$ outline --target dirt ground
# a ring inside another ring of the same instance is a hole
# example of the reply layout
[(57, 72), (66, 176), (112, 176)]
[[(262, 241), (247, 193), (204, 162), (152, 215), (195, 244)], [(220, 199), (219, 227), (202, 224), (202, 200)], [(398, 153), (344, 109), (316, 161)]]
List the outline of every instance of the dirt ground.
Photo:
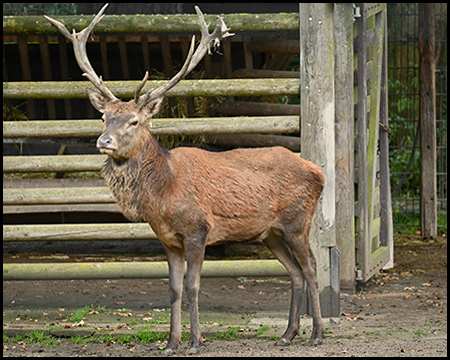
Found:
[[(314, 347), (309, 345), (310, 319), (303, 319), (301, 332), (288, 347), (276, 347), (274, 338), (281, 335), (287, 323), (290, 295), (290, 285), (288, 277), (255, 279), (245, 278), (218, 278), (202, 279), (199, 301), (203, 333), (206, 339), (198, 356), (397, 356), (447, 356), (447, 238), (425, 240), (411, 236), (395, 237), (395, 268), (381, 273), (354, 294), (341, 293), (341, 316), (327, 321), (323, 345)], [(115, 334), (131, 332), (142, 326), (145, 318), (155, 316), (168, 307), (168, 281), (154, 280), (116, 280), (3, 282), (3, 331), (8, 334), (15, 329), (22, 330), (36, 328), (50, 329), (70, 327), (68, 320), (76, 310), (87, 305), (112, 309), (102, 314), (91, 313), (85, 317), (77, 330), (86, 331), (90, 328)], [(17, 357), (78, 356), (159, 356), (162, 342), (146, 344), (108, 342), (75, 344), (62, 336), (55, 348), (40, 343), (32, 344), (23, 341), (3, 343), (3, 356)], [(217, 334), (226, 332), (231, 327), (241, 328), (232, 341), (217, 340)], [(180, 346), (177, 356), (189, 355), (186, 340)], [(184, 305), (184, 328), (188, 330), (188, 306)], [(166, 321), (157, 326), (167, 329)]]

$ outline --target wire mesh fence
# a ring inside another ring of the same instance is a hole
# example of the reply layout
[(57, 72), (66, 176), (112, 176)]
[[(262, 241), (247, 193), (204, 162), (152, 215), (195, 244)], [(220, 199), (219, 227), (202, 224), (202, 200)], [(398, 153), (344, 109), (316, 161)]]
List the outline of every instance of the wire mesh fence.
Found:
[[(396, 3), (388, 5), (389, 51), (388, 57), (389, 61), (388, 83), (389, 87), (389, 119), (392, 130), (390, 141), (390, 162), (394, 225), (398, 228), (420, 228), (420, 170), (419, 163), (420, 157), (419, 136), (420, 132), (419, 119), (419, 58), (418, 3)], [(436, 120), (438, 212), (438, 228), (440, 234), (447, 232), (447, 144), (446, 139), (447, 135), (447, 4), (436, 4), (435, 28), (436, 92)]]

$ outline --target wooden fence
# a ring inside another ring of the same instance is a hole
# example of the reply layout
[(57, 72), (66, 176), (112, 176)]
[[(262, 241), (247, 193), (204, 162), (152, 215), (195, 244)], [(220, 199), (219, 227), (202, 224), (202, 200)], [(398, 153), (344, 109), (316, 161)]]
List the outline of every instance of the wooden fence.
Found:
[[(269, 52), (265, 41), (252, 43), (250, 36), (242, 36), (246, 69), (235, 72), (223, 64), (219, 67), (227, 79), (185, 80), (168, 92), (169, 100), (183, 96), (242, 96), (251, 97), (265, 95), (301, 95), (301, 114), (288, 111), (272, 113), (265, 108), (264, 113), (273, 116), (215, 117), (180, 119), (152, 119), (150, 126), (155, 134), (286, 134), (300, 132), (302, 157), (322, 167), (326, 178), (325, 188), (319, 202), (310, 236), (313, 251), (316, 255), (322, 312), (326, 317), (339, 315), (339, 281), (348, 289), (354, 289), (356, 278), (366, 281), (392, 258), (392, 229), (387, 152), (387, 133), (378, 128), (387, 129), (386, 90), (386, 9), (385, 4), (360, 4), (360, 17), (355, 17), (353, 4), (300, 4), (300, 14), (241, 15), (225, 16), (225, 22), (236, 32), (257, 29), (261, 31), (300, 30), (300, 42), (280, 41), (279, 47), (273, 54), (266, 54), (267, 63), (285, 64), (287, 56), (279, 51), (302, 51), (300, 66), (301, 79), (292, 77), (279, 69), (254, 69), (251, 49)], [(88, 209), (91, 205), (109, 212), (118, 211), (103, 181), (50, 179), (17, 187), (16, 181), (4, 183), (4, 212), (33, 212), (33, 207), (44, 207), (50, 211)], [(70, 241), (76, 238), (87, 240), (118, 236), (122, 239), (153, 238), (154, 234), (142, 224), (126, 225), (120, 224), (30, 225), (3, 225), (5, 241), (53, 240)], [(50, 117), (44, 121), (3, 122), (4, 137), (11, 139), (34, 138), (95, 137), (101, 132), (100, 120), (55, 120)], [(104, 158), (100, 155), (4, 156), (4, 172), (67, 172), (99, 168)], [(24, 82), (4, 82), (4, 99), (55, 99), (86, 98), (85, 82), (33, 82), (24, 76)], [(195, 17), (164, 16), (164, 26), (174, 31), (198, 31), (189, 27), (195, 22)], [(120, 97), (131, 97), (137, 81), (108, 81), (108, 86)], [(129, 31), (149, 31), (136, 19), (130, 17), (117, 41)], [(14, 279), (25, 272), (11, 264), (4, 264), (4, 278)], [(107, 28), (118, 19), (106, 16), (96, 33), (107, 38)], [(39, 18), (27, 20), (35, 23), (34, 31), (55, 32)], [(118, 263), (107, 273), (109, 278), (120, 277), (122, 264)], [(232, 59), (231, 43), (224, 43), (224, 59)], [(3, 36), (20, 36), (21, 28), (7, 22), (16, 34)], [(245, 79), (230, 79), (233, 74), (251, 74)], [(83, 27), (93, 17), (81, 17), (79, 26)], [(187, 22), (177, 28), (172, 24), (182, 20)], [(161, 82), (153, 81), (147, 87), (159, 86)], [(236, 111), (240, 99), (230, 106)], [(69, 276), (75, 276), (77, 269), (71, 268)], [(106, 276), (95, 270), (95, 277)], [(108, 58), (103, 50), (102, 60)], [(140, 44), (145, 48), (146, 39)]]
[[(54, 99), (86, 99), (86, 81), (51, 81), (50, 59), (43, 61), (44, 82), (23, 81), (19, 82), (3, 82), (3, 100), (27, 99), (28, 103), (38, 99), (46, 99), (49, 110), (49, 119), (24, 121), (3, 121), (3, 138), (12, 141), (37, 138), (52, 141), (67, 138), (98, 137), (102, 128), (101, 120), (55, 120)], [(3, 213), (26, 213), (101, 209), (103, 211), (119, 211), (108, 189), (102, 180), (96, 181), (79, 179), (75, 180), (8, 180), (3, 191)], [(231, 134), (279, 134), (298, 133), (300, 122), (297, 106), (297, 115), (273, 116), (186, 118), (151, 119), (151, 128), (154, 135)], [(251, 69), (237, 71), (237, 79), (184, 80), (167, 93), (168, 98), (202, 96), (224, 96), (299, 95), (299, 78), (292, 78), (292, 73), (280, 72), (280, 78), (275, 78), (279, 72), (268, 69), (255, 72)], [(157, 239), (148, 224), (98, 223), (84, 224), (19, 225), (3, 225), (3, 241), (47, 241)], [(118, 41), (125, 79), (130, 79), (126, 66), (126, 44), (137, 40), (148, 53), (148, 43), (163, 39), (157, 35), (137, 35), (128, 33), (156, 31), (173, 32), (198, 31), (197, 17), (193, 16), (160, 16), (128, 17), (134, 24), (122, 26), (128, 22), (123, 17), (106, 16), (95, 31), (101, 42)], [(112, 264), (59, 264), (57, 273), (45, 264), (4, 264), (4, 279), (71, 278), (111, 278), (167, 276), (166, 271), (158, 268), (159, 264), (137, 263), (131, 264), (116, 263)], [(100, 155), (61, 155), (36, 156), (3, 156), (3, 173), (30, 173), (34, 172), (57, 173), (100, 170), (106, 156)], [(43, 57), (48, 56), (48, 44), (56, 40), (65, 52), (66, 43), (59, 35), (48, 35), (56, 32), (41, 17), (20, 17), (4, 21), (4, 41), (18, 41), (22, 59), (27, 58), (26, 44), (30, 41), (39, 41)], [(233, 30), (241, 31), (293, 29), (298, 28), (298, 14), (278, 15), (241, 15), (231, 16), (226, 21), (233, 23)], [(266, 270), (254, 272), (258, 267), (255, 261), (247, 265), (234, 263), (232, 272), (222, 261), (219, 267), (221, 275), (270, 274), (287, 274), (277, 262), (270, 261), (259, 267)], [(107, 86), (120, 98), (132, 97), (138, 81), (108, 81)], [(267, 44), (261, 41), (250, 44), (249, 40), (245, 51), (268, 51)], [(72, 24), (65, 21), (68, 27), (82, 28), (92, 17), (75, 17)], [(31, 80), (30, 64), (23, 60), (23, 80)], [(204, 276), (217, 276), (218, 272), (206, 263)], [(291, 44), (286, 42), (277, 44), (275, 52), (285, 51)], [(166, 81), (148, 81), (146, 89), (159, 86)], [(61, 68), (67, 68), (68, 62), (66, 56), (61, 56)], [(164, 54), (169, 52), (166, 40), (162, 41)], [(107, 60), (106, 47), (102, 45), (102, 59)], [(298, 40), (293, 48), (290, 52), (298, 52)], [(247, 55), (247, 63), (251, 66), (251, 56)], [(62, 71), (63, 77), (68, 78), (68, 71)], [(171, 40), (178, 40), (174, 34)], [(250, 78), (254, 76), (271, 78)], [(148, 59), (143, 62), (150, 66)], [(32, 35), (39, 32), (43, 35)]]

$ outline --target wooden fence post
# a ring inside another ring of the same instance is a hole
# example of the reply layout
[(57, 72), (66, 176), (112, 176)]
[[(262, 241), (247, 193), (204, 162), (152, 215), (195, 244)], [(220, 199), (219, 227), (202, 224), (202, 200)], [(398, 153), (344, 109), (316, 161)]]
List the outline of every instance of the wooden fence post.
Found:
[(420, 134), (420, 204), (421, 227), (422, 236), (426, 238), (437, 236), (437, 191), (436, 168), (436, 139), (435, 80), (434, 45), (434, 33), (435, 29), (434, 12), (435, 3), (419, 3), (419, 82)]
[(325, 175), (325, 187), (317, 208), (310, 234), (310, 241), (312, 249), (317, 259), (317, 268), (322, 310), (323, 316), (333, 316), (332, 311), (333, 297), (340, 291), (332, 287), (332, 279), (331, 258), (335, 258), (331, 253), (331, 249), (335, 247), (335, 141), (334, 119), (335, 115), (334, 68), (334, 27), (333, 4), (318, 3), (306, 4), (301, 3), (300, 8), (300, 39), (301, 49), (300, 53), (301, 93), (301, 153), (302, 157), (322, 167)]
[(336, 245), (340, 252), (341, 263), (340, 268), (340, 287), (353, 292), (355, 288), (355, 255), (354, 186), (354, 100), (353, 23), (353, 3), (342, 3), (334, 6), (335, 26), (335, 127), (336, 197)]

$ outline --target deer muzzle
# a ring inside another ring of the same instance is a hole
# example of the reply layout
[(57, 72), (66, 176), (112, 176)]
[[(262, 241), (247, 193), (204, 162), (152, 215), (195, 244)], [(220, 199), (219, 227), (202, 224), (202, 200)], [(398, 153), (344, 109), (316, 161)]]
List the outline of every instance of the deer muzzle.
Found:
[(101, 135), (97, 140), (96, 146), (99, 150), (100, 152), (104, 154), (111, 155), (117, 148), (114, 141), (113, 142), (113, 138), (107, 135)]

